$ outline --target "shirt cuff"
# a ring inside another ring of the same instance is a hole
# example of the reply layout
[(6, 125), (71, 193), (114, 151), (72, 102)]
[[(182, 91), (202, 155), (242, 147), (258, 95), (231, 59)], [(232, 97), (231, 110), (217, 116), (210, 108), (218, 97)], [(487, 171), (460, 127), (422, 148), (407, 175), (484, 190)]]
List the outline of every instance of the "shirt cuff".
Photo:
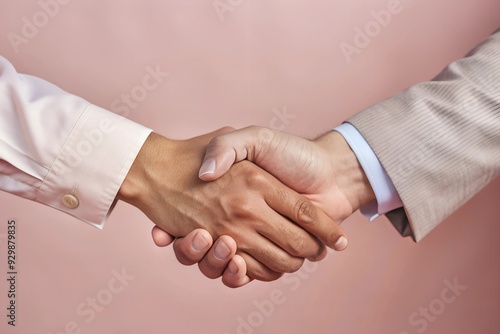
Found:
[(355, 154), (366, 175), (377, 199), (360, 208), (361, 213), (371, 221), (383, 214), (404, 206), (391, 180), (375, 154), (367, 142), (355, 127), (349, 123), (344, 123), (333, 129), (342, 135)]
[(35, 200), (42, 203), (67, 213), (83, 221), (101, 229), (115, 204), (118, 191), (142, 146), (152, 130), (102, 108), (90, 104), (86, 109), (69, 135), (38, 192)]

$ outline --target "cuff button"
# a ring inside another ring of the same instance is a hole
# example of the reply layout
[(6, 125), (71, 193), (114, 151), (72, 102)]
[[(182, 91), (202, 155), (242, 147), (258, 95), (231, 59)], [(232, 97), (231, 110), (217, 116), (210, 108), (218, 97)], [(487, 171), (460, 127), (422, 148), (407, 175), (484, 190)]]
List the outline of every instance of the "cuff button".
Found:
[(75, 195), (71, 194), (67, 194), (62, 197), (62, 202), (64, 205), (65, 206), (70, 209), (74, 209), (78, 207), (79, 205), (79, 201), (77, 197)]

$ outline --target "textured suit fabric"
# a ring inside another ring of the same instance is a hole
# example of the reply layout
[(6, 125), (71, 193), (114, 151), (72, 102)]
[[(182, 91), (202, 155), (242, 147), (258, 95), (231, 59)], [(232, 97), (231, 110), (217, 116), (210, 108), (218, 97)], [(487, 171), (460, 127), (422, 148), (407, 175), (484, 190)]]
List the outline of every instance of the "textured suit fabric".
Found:
[(348, 120), (365, 138), (390, 176), (402, 200), (404, 207), (390, 212), (386, 215), (404, 236), (411, 235), (417, 242), (421, 239), (498, 175), (500, 170), (500, 29), (463, 58), (452, 63), (432, 81), (417, 84), (405, 91), (361, 112)]

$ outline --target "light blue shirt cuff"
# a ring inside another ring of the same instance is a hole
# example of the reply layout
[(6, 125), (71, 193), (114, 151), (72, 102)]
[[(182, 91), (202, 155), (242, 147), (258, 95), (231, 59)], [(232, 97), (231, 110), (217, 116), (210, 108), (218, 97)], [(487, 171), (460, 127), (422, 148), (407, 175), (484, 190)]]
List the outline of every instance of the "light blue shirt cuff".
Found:
[(366, 175), (377, 199), (360, 208), (361, 213), (371, 221), (383, 214), (403, 206), (403, 204), (391, 180), (375, 154), (367, 142), (355, 127), (349, 123), (344, 123), (333, 129), (342, 135), (355, 154)]

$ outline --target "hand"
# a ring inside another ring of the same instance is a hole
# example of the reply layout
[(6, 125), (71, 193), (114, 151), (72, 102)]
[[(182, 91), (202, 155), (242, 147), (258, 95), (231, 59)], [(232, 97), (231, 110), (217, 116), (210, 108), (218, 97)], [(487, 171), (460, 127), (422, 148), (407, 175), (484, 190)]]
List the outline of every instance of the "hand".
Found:
[[(303, 197), (286, 187), (269, 174), (250, 163), (244, 162), (235, 165), (226, 175), (215, 182), (206, 183), (196, 179), (196, 170), (201, 162), (205, 146), (214, 134), (207, 135), (183, 141), (172, 141), (155, 134), (151, 134), (136, 159), (119, 192), (119, 198), (139, 208), (159, 227), (173, 236), (184, 236), (196, 228), (206, 229), (215, 238), (225, 234), (231, 236), (238, 244), (237, 254), (243, 258), (247, 265), (249, 277), (264, 280), (276, 279), (284, 272), (291, 272), (299, 269), (305, 257), (315, 259), (323, 253), (323, 246), (313, 237), (298, 226), (311, 224), (312, 220), (327, 224), (333, 224), (329, 218)], [(337, 239), (344, 234), (340, 229), (336, 229)], [(287, 217), (299, 225), (291, 224)]]
[(237, 249), (236, 243), (230, 236), (221, 236), (214, 244), (211, 236), (206, 230), (198, 229), (191, 232), (185, 237), (175, 239), (166, 232), (155, 226), (152, 231), (152, 236), (156, 246), (163, 247), (170, 245), (174, 241), (174, 251), (179, 262), (185, 265), (192, 265), (197, 263), (201, 272), (207, 277), (214, 279), (222, 276), (222, 282), (227, 286), (233, 288), (242, 287), (253, 280), (246, 274), (247, 270), (245, 260), (240, 256), (235, 254)]
[[(208, 146), (199, 173), (200, 180), (211, 181), (218, 179), (229, 169), (232, 164), (246, 159), (256, 164), (272, 174), (286, 185), (308, 198), (338, 224), (363, 205), (375, 199), (373, 191), (356, 157), (344, 139), (339, 133), (332, 131), (312, 141), (281, 132), (254, 126), (221, 135), (213, 139)], [(300, 225), (315, 236), (328, 246), (337, 249), (343, 249), (347, 244), (347, 239), (339, 239), (333, 226), (326, 221), (315, 221), (307, 225)]]
[[(201, 179), (209, 181), (220, 177), (235, 162), (246, 158), (260, 165), (296, 190), (303, 193), (332, 217), (339, 224), (348, 216), (362, 205), (374, 199), (374, 194), (355, 156), (341, 135), (335, 132), (330, 132), (314, 141), (310, 141), (283, 133), (263, 128), (251, 127), (214, 138), (208, 147), (200, 174)], [(173, 245), (178, 258), (188, 257), (192, 259), (188, 264), (199, 263), (200, 269), (208, 278), (222, 273), (223, 281), (226, 285), (233, 287), (241, 286), (249, 281), (242, 273), (244, 262), (230, 262), (226, 269), (224, 261), (209, 261), (217, 265), (207, 266), (203, 263), (212, 257), (213, 251), (205, 257), (192, 255), (193, 248), (187, 241)], [(327, 240), (332, 226), (311, 226), (309, 232), (316, 233), (323, 241)], [(339, 251), (347, 246), (347, 239), (340, 238), (332, 246)], [(165, 237), (165, 232), (158, 230), (156, 235)], [(225, 241), (231, 242), (228, 236)], [(238, 264), (242, 269), (237, 271)], [(232, 275), (230, 268), (236, 273)]]
[[(152, 231), (153, 240), (158, 247), (164, 247), (174, 243), (174, 251), (178, 261), (183, 264), (189, 266), (197, 263), (200, 270), (206, 277), (212, 278), (217, 278), (222, 276), (222, 283), (231, 288), (235, 288), (242, 287), (253, 280), (246, 274), (247, 268), (245, 261), (242, 257), (236, 254), (237, 244), (231, 237), (223, 235), (213, 243), (212, 237), (208, 231), (201, 229), (196, 229), (183, 238), (174, 238), (156, 225)], [(321, 260), (324, 256), (317, 259)]]

